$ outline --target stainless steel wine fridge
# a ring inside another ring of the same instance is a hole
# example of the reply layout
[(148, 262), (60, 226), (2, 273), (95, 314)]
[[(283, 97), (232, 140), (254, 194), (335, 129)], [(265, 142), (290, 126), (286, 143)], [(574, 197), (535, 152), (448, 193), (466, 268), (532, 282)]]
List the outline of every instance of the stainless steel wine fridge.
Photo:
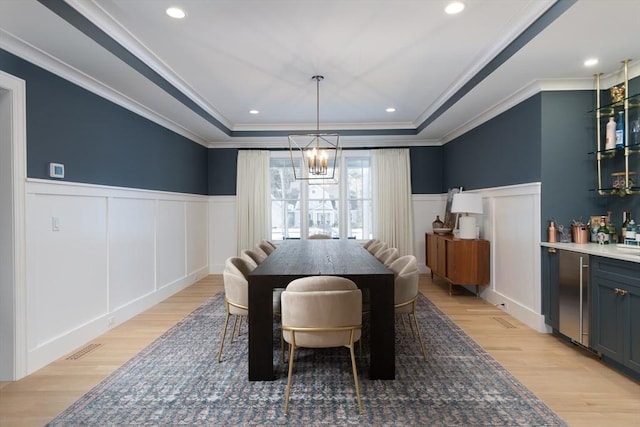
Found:
[(559, 331), (573, 341), (586, 347), (590, 347), (589, 332), (589, 255), (563, 250), (559, 250)]

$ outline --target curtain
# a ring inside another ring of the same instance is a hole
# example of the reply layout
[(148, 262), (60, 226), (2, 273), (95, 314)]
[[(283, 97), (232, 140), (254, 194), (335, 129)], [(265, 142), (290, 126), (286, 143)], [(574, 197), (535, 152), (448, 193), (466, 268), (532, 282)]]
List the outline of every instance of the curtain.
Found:
[(270, 152), (265, 150), (241, 150), (238, 152), (237, 165), (236, 211), (237, 225), (237, 253), (239, 254), (242, 250), (251, 249), (262, 240), (270, 238), (269, 232), (271, 221), (270, 215), (271, 211), (269, 202), (270, 188), (269, 170), (270, 160)]
[(413, 224), (409, 149), (378, 149), (372, 150), (373, 168), (373, 179), (375, 196), (374, 209), (376, 238), (399, 250), (400, 255), (409, 255), (414, 253), (413, 238)]

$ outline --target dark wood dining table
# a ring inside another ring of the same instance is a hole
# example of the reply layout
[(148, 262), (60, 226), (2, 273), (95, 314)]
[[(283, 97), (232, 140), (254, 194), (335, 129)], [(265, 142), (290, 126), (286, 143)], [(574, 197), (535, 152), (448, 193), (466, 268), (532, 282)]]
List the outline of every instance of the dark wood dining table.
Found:
[(369, 349), (370, 353), (369, 378), (374, 379), (395, 379), (394, 274), (358, 243), (352, 240), (303, 240), (284, 240), (258, 267), (249, 274), (248, 286), (249, 298), (249, 362), (248, 369), (250, 381), (275, 380), (273, 369), (273, 314), (272, 297), (274, 288), (283, 288), (294, 279), (317, 275), (332, 275), (350, 278), (360, 289), (369, 289), (370, 307)]

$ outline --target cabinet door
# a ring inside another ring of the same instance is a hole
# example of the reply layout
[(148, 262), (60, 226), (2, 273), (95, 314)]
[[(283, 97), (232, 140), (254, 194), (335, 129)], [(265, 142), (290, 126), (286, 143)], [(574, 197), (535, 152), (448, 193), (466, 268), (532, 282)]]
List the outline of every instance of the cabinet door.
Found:
[(624, 297), (626, 300), (628, 309), (624, 321), (628, 327), (625, 331), (625, 342), (628, 343), (625, 350), (625, 364), (630, 368), (640, 373), (640, 288), (636, 287), (629, 287), (628, 292)]
[(436, 273), (441, 277), (447, 277), (448, 273), (447, 268), (446, 242), (450, 240), (439, 236), (435, 238), (437, 246), (436, 249)]
[(617, 294), (616, 289), (620, 288), (620, 284), (603, 277), (595, 276), (593, 286), (593, 302), (592, 306), (593, 310), (594, 320), (591, 328), (594, 336), (593, 348), (605, 355), (620, 362), (624, 361), (624, 312), (623, 314), (624, 296)]
[(489, 254), (488, 241), (482, 240), (464, 240), (450, 240), (446, 241), (446, 266), (447, 276), (453, 284), (466, 285), (484, 285), (489, 283)]
[(558, 303), (559, 299), (558, 291), (559, 265), (559, 258), (557, 250), (552, 248), (542, 248), (542, 272), (542, 313), (545, 317), (545, 323), (555, 329), (559, 330), (559, 307)]

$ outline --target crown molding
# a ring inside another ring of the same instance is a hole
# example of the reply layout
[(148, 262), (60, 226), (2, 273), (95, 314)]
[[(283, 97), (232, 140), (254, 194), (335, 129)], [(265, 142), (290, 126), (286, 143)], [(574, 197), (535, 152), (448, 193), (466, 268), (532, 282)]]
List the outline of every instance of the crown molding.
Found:
[(183, 136), (201, 145), (206, 146), (207, 142), (204, 138), (192, 132), (108, 86), (103, 84), (84, 73), (55, 58), (30, 44), (0, 29), (0, 47), (21, 58), (74, 84), (158, 124)]

